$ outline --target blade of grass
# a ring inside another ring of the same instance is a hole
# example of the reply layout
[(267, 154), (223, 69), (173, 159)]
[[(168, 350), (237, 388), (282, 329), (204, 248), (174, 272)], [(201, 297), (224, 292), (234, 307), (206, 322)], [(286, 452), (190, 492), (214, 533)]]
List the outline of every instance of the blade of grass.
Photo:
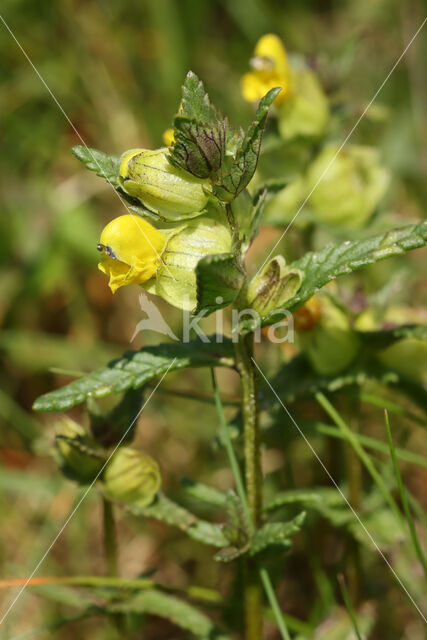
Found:
[[(215, 403), (220, 423), (223, 440), (229, 460), (230, 466), (232, 470), (238, 494), (242, 504), (249, 525), (252, 532), (254, 532), (254, 527), (250, 514), (242, 477), (238, 461), (234, 451), (223, 409), (222, 402), (216, 382), (214, 370), (212, 368), (211, 372)], [(270, 577), (266, 569), (259, 562), (259, 575), (279, 629), (283, 640), (291, 640), (287, 626), (279, 606)]]
[(354, 631), (358, 640), (363, 640), (360, 632), (358, 626), (356, 613), (354, 609), (352, 601), (344, 579), (343, 575), (339, 575), (338, 580), (343, 598), (346, 607), (352, 623)]
[[(389, 448), (388, 444), (379, 440), (360, 434), (354, 434), (354, 436), (362, 446), (389, 455)], [(395, 450), (396, 456), (403, 461), (420, 466), (420, 467), (427, 468), (427, 457), (396, 447)], [(344, 434), (339, 429), (332, 426), (321, 423), (316, 423), (316, 429), (319, 433), (340, 439), (346, 439)]]
[(367, 454), (354, 434), (323, 393), (317, 392), (315, 395), (317, 401), (341, 431), (344, 437), (352, 446), (360, 458), (363, 464), (377, 486), (386, 502), (396, 517), (399, 522), (403, 523), (403, 518), (399, 509), (383, 479), (376, 469), (369, 455)]
[(404, 510), (412, 541), (417, 556), (423, 568), (424, 572), (427, 578), (427, 565), (417, 534), (403, 483), (399, 467), (392, 437), (389, 419), (387, 410), (384, 410), (385, 422), (390, 449), (391, 456), (402, 505)]
[(400, 405), (389, 400), (366, 392), (360, 392), (360, 398), (362, 401), (382, 409), (386, 408), (389, 412), (398, 415), (405, 417), (411, 420), (424, 427), (425, 427), (425, 421), (420, 417)]

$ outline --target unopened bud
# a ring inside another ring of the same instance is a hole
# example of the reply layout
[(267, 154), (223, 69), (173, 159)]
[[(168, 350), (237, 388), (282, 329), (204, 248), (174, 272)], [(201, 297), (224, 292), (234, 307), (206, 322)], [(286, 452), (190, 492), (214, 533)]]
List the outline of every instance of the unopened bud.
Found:
[(58, 418), (56, 426), (56, 445), (59, 455), (64, 473), (72, 479), (85, 484), (93, 481), (101, 469), (104, 461), (102, 456), (96, 454), (92, 447), (93, 443), (83, 427), (69, 417), (64, 415)]
[(106, 468), (103, 481), (106, 494), (112, 499), (143, 508), (152, 502), (161, 485), (161, 476), (157, 462), (152, 458), (130, 447), (121, 447), (113, 455)]
[(180, 219), (184, 216), (193, 217), (203, 212), (209, 198), (205, 190), (209, 188), (209, 182), (196, 178), (187, 172), (172, 166), (167, 157), (168, 148), (162, 148), (155, 150), (135, 149), (126, 152), (122, 155), (119, 176), (120, 183), (125, 192), (138, 199), (148, 208), (158, 213), (164, 218), (170, 221)]
[(272, 259), (255, 278), (253, 278), (248, 287), (248, 301), (252, 308), (258, 313), (263, 316), (276, 309), (278, 309), (282, 306), (289, 300), (294, 297), (301, 285), (302, 279), (301, 271), (295, 269), (289, 270), (286, 265), (285, 259), (279, 255)]

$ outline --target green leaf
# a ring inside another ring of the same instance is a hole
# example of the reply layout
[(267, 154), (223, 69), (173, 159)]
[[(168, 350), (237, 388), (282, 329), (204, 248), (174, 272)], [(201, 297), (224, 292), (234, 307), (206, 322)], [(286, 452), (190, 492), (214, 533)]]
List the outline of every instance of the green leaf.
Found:
[[(400, 255), (408, 251), (422, 247), (427, 243), (427, 222), (423, 222), (413, 225), (409, 225), (361, 240), (351, 241), (349, 240), (339, 245), (327, 246), (319, 251), (307, 253), (300, 259), (288, 265), (290, 270), (297, 269), (303, 273), (303, 280), (297, 295), (287, 302), (284, 306), (287, 310), (293, 311), (311, 297), (322, 287), (339, 276), (347, 274), (383, 259), (393, 256)], [(266, 326), (282, 319), (282, 309), (277, 309), (257, 321), (251, 318), (242, 323), (242, 331), (246, 332), (253, 330), (259, 325)]]
[(303, 511), (290, 521), (285, 523), (277, 522), (266, 524), (256, 531), (252, 539), (252, 542), (249, 553), (252, 556), (259, 553), (269, 546), (281, 545), (282, 546), (289, 547), (291, 544), (289, 537), (299, 532), (307, 514)]
[(218, 121), (212, 124), (205, 124), (178, 114), (174, 120), (174, 132), (175, 142), (171, 148), (168, 157), (170, 163), (177, 168), (184, 170), (199, 178), (204, 179), (215, 175), (222, 165), (226, 149), (226, 134), (227, 124), (225, 120)]
[(397, 341), (403, 339), (410, 339), (427, 340), (427, 326), (423, 325), (404, 325), (388, 329), (384, 329), (373, 331), (363, 331), (357, 332), (359, 336), (366, 346), (377, 350), (385, 348)]
[(120, 158), (117, 156), (105, 153), (96, 149), (92, 149), (81, 145), (72, 146), (72, 152), (78, 160), (82, 162), (88, 170), (93, 171), (99, 176), (105, 178), (113, 187), (117, 188), (119, 185), (118, 178), (120, 163)]
[(185, 79), (182, 89), (182, 104), (180, 113), (190, 119), (193, 119), (203, 124), (215, 123), (218, 119), (218, 115), (216, 109), (210, 102), (209, 96), (205, 91), (203, 84), (194, 72), (189, 71)]
[(33, 409), (39, 411), (63, 411), (83, 402), (89, 397), (99, 398), (114, 394), (121, 393), (130, 388), (136, 389), (152, 379), (167, 372), (191, 367), (233, 366), (233, 347), (231, 341), (226, 340), (222, 343), (203, 343), (197, 340), (185, 344), (163, 344), (146, 347), (138, 351), (132, 351), (125, 353), (123, 357), (113, 361), (106, 367), (97, 370), (72, 382), (67, 386), (39, 397), (33, 405)]
[(146, 517), (150, 517), (176, 527), (187, 534), (191, 538), (201, 543), (216, 547), (223, 547), (228, 544), (228, 540), (222, 530), (221, 526), (199, 519), (193, 514), (168, 498), (162, 494), (158, 494), (157, 500), (153, 504), (143, 508), (131, 505), (129, 507), (130, 512), (138, 516), (142, 515)]
[(231, 640), (229, 636), (224, 635), (221, 631), (219, 631), (208, 617), (192, 605), (175, 597), (153, 589), (141, 592), (125, 601), (109, 605), (108, 610), (115, 613), (140, 613), (154, 615), (168, 620), (180, 628), (190, 632), (196, 637), (206, 640)]
[(243, 190), (231, 204), (231, 209), (236, 225), (242, 253), (245, 253), (258, 233), (261, 222), (265, 204), (267, 191), (264, 187), (258, 194), (256, 198), (252, 199), (247, 190)]
[(206, 256), (199, 261), (196, 268), (197, 288), (197, 307), (194, 313), (198, 313), (202, 311), (209, 313), (227, 306), (235, 300), (242, 286), (244, 279), (244, 274), (243, 270), (238, 263), (236, 257), (231, 253), (226, 253)]
[(246, 132), (242, 141), (241, 145), (238, 149), (234, 158), (230, 163), (229, 168), (225, 167), (214, 186), (214, 192), (217, 197), (225, 202), (231, 202), (249, 183), (255, 172), (258, 161), (265, 124), (269, 109), (281, 89), (279, 88), (273, 88), (261, 100), (255, 115), (255, 119)]
[(337, 490), (332, 488), (316, 487), (309, 489), (295, 489), (277, 493), (272, 501), (265, 506), (265, 511), (269, 512), (287, 505), (291, 505), (298, 504), (309, 510), (314, 505), (322, 504), (328, 506), (332, 506), (341, 505), (343, 501)]
[[(332, 376), (320, 375), (314, 372), (304, 355), (298, 355), (290, 361), (282, 366), (271, 380), (272, 388), (277, 389), (284, 404), (290, 403), (302, 398), (314, 395), (318, 391), (334, 393), (348, 387), (356, 386), (361, 387), (371, 381), (387, 386), (398, 387), (422, 408), (427, 402), (427, 391), (418, 383), (407, 378), (394, 370), (381, 366), (375, 360), (369, 359), (357, 361), (342, 373)], [(267, 410), (280, 405), (271, 390), (269, 385), (265, 384), (261, 389), (261, 409)]]
[(215, 488), (192, 480), (187, 478), (183, 478), (182, 483), (185, 488), (186, 493), (199, 500), (208, 504), (220, 507), (226, 506), (227, 498), (227, 494)]

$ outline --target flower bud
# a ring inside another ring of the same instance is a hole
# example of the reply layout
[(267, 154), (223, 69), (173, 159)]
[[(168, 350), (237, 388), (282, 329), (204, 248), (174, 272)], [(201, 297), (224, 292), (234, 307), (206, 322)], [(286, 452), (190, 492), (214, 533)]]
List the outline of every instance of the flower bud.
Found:
[(199, 220), (189, 222), (173, 231), (170, 235), (162, 255), (162, 261), (158, 267), (155, 280), (146, 287), (149, 292), (159, 295), (172, 305), (184, 310), (193, 310), (197, 302), (196, 266), (200, 259), (208, 255), (230, 252), (232, 241), (231, 234), (227, 226), (212, 218), (203, 217)]
[(266, 315), (270, 312), (281, 307), (289, 300), (294, 297), (301, 285), (302, 277), (301, 272), (297, 270), (288, 271), (284, 257), (279, 255), (272, 259), (250, 283), (248, 289), (247, 298), (249, 303), (254, 310), (262, 316)]
[(311, 318), (311, 322), (297, 324), (299, 346), (310, 362), (314, 370), (321, 375), (335, 375), (343, 371), (353, 362), (360, 348), (359, 338), (350, 326), (349, 320), (345, 313), (331, 301), (327, 295), (320, 295), (315, 297), (320, 306), (320, 313), (311, 302), (312, 314), (309, 309), (307, 316)]
[(201, 214), (207, 203), (208, 197), (206, 191), (210, 186), (210, 182), (196, 178), (187, 172), (170, 165), (167, 156), (167, 147), (155, 150), (133, 149), (122, 154), (119, 175), (119, 182), (126, 193), (140, 200), (144, 206), (158, 213), (164, 218), (169, 221), (180, 219), (184, 216), (193, 217)]
[(113, 293), (120, 287), (131, 283), (142, 284), (154, 276), (161, 258), (161, 254), (166, 242), (166, 237), (149, 223), (138, 216), (130, 215), (123, 215), (111, 221), (103, 230), (98, 248), (103, 254), (98, 268), (109, 277), (109, 285)]
[(93, 481), (102, 468), (103, 460), (101, 456), (96, 456), (91, 448), (92, 443), (89, 437), (81, 426), (69, 417), (64, 415), (57, 418), (56, 431), (56, 446), (64, 473), (69, 477), (81, 483), (88, 483)]
[(103, 481), (106, 494), (112, 499), (143, 508), (152, 502), (161, 485), (161, 476), (157, 462), (152, 458), (130, 447), (121, 447), (114, 453), (105, 470)]

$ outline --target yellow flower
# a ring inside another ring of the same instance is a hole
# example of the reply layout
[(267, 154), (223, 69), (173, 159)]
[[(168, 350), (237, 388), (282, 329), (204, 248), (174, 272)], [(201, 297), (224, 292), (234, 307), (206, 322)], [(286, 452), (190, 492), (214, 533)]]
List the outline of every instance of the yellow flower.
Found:
[(109, 277), (109, 286), (113, 293), (120, 287), (129, 284), (141, 284), (152, 278), (155, 274), (160, 261), (160, 256), (166, 243), (166, 237), (146, 221), (139, 217), (131, 215), (123, 215), (113, 220), (104, 228), (97, 249), (103, 253), (98, 268)]
[(174, 134), (174, 129), (170, 128), (169, 128), (164, 131), (164, 132), (162, 136), (163, 142), (167, 147), (171, 146), (175, 141)]
[(254, 56), (251, 61), (252, 70), (244, 75), (241, 80), (241, 88), (244, 99), (250, 102), (254, 102), (261, 99), (269, 90), (275, 87), (282, 87), (282, 90), (276, 98), (275, 103), (279, 105), (286, 101), (290, 94), (292, 79), (292, 74), (289, 65), (285, 48), (280, 38), (273, 34), (265, 34), (258, 42), (254, 51)]

